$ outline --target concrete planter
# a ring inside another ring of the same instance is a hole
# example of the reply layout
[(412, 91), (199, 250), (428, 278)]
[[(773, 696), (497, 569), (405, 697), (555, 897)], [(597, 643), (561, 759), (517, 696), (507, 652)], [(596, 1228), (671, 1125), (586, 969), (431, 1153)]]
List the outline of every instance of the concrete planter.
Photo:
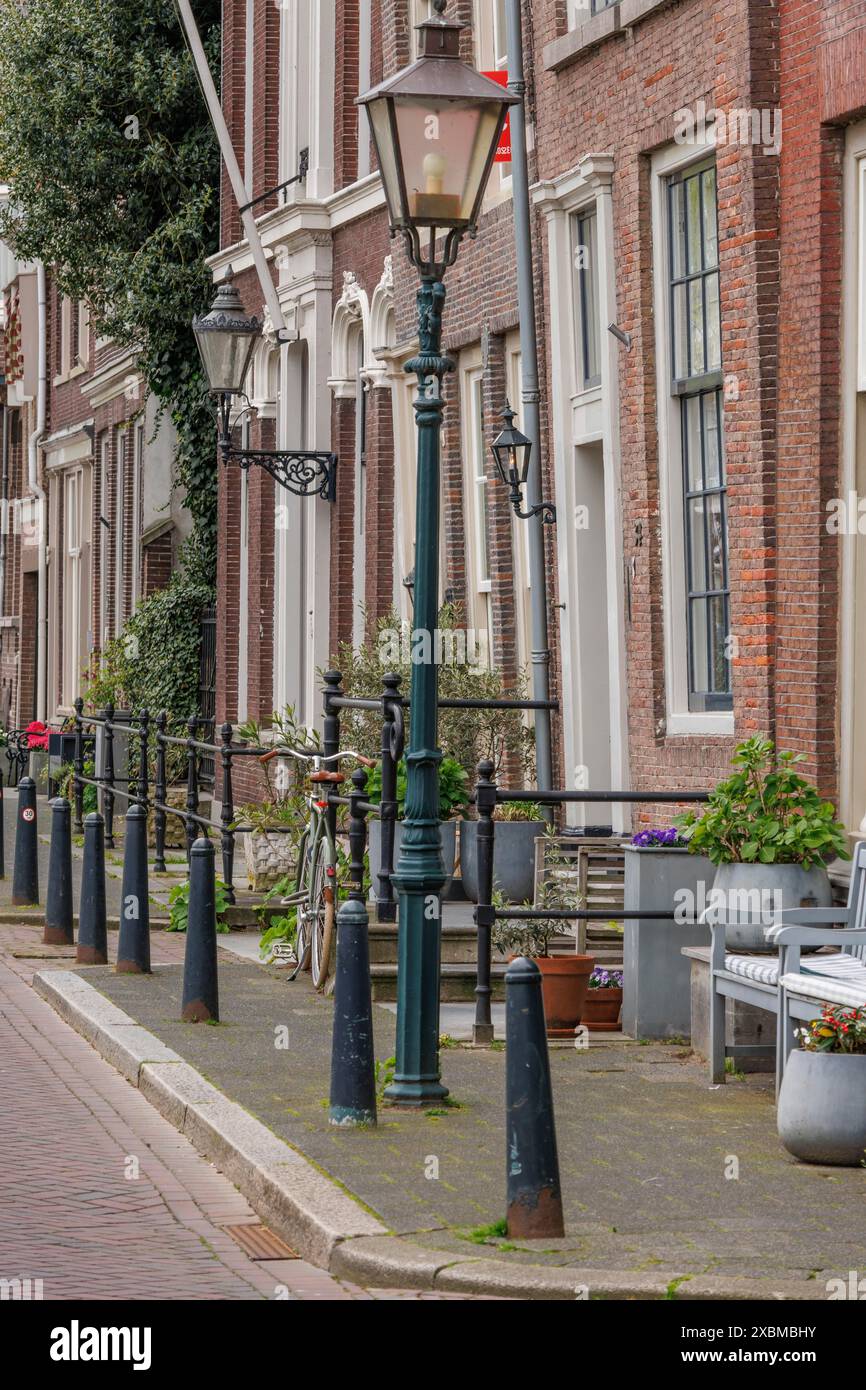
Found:
[[(455, 870), (457, 839), (457, 820), (440, 821), (443, 857), (446, 873), (446, 880), (442, 892), (444, 897), (450, 887)], [(378, 875), (381, 864), (381, 822), (378, 817), (368, 820), (368, 847), (372, 897), (376, 897), (378, 890)], [(395, 826), (393, 866), (396, 870), (402, 839), (402, 823), (398, 822)]]
[(866, 1055), (816, 1053), (799, 1050), (791, 1053), (787, 1062), (778, 1104), (777, 1118), (779, 1135), (785, 1148), (798, 1159), (811, 1163), (859, 1167), (866, 1156)]
[(266, 892), (273, 888), (281, 879), (294, 873), (296, 866), (296, 848), (295, 837), (289, 833), (255, 831), (244, 834), (244, 849), (249, 888), (254, 892)]
[[(508, 901), (515, 903), (522, 903), (533, 899), (535, 860), (535, 840), (544, 833), (544, 823), (536, 822), (504, 821), (496, 823), (494, 843), (494, 889), (500, 890)], [(460, 846), (462, 881), (466, 895), (471, 902), (478, 903), (477, 821), (463, 821), (460, 830)]]
[[(690, 965), (681, 953), (683, 947), (710, 945), (710, 927), (687, 925), (671, 920), (632, 919), (624, 922), (624, 985), (622, 1030), (633, 1037), (660, 1038), (691, 1035)], [(625, 846), (624, 906), (626, 910), (675, 911), (689, 892), (693, 905), (703, 901), (716, 869), (707, 857), (690, 854), (687, 849)], [(688, 918), (695, 916), (694, 907), (682, 914)]]
[(764, 933), (778, 911), (800, 907), (829, 906), (832, 902), (832, 889), (826, 869), (822, 866), (814, 866), (808, 870), (797, 864), (754, 864), (733, 863), (719, 865), (713, 883), (711, 900), (706, 904), (726, 926), (726, 946), (733, 951), (775, 951), (775, 946), (767, 943)]

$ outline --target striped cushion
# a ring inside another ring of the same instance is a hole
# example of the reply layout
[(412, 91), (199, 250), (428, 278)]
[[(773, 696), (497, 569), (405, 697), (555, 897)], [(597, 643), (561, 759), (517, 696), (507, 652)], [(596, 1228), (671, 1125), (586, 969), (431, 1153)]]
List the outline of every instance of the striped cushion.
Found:
[(729, 972), (747, 979), (770, 985), (776, 985), (778, 977), (778, 959), (774, 957), (749, 957), (733, 955), (725, 955), (725, 969)]
[(800, 973), (821, 975), (857, 987), (866, 987), (866, 964), (847, 953), (841, 952), (837, 954), (810, 956), (801, 960)]
[(817, 999), (823, 1002), (856, 1008), (866, 1006), (866, 977), (861, 985), (829, 979), (818, 980), (814, 975), (794, 974), (787, 974), (781, 978), (781, 984), (789, 994), (802, 998)]

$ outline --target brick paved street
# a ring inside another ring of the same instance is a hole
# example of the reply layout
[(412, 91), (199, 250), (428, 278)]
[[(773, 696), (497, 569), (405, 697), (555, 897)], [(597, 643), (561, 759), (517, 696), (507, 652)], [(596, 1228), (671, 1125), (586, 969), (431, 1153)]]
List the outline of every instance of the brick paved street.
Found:
[[(0, 928), (0, 1278), (43, 1279), (45, 1299), (308, 1299), (431, 1298), (443, 1295), (359, 1290), (299, 1260), (252, 1261), (223, 1227), (259, 1223), (247, 1201), (131, 1086), (33, 992), (28, 982), (35, 968), (46, 969), (47, 960), (27, 958), (30, 951), (42, 953), (41, 934), (31, 926)], [(156, 959), (180, 959), (184, 941), (161, 934), (155, 936)], [(45, 951), (68, 965), (60, 951)]]

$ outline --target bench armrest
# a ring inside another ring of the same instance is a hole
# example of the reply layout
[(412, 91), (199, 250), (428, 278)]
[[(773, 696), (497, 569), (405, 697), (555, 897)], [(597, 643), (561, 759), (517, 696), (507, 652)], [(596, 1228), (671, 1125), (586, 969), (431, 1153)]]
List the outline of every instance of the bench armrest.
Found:
[(786, 926), (813, 926), (828, 925), (835, 922), (842, 923), (849, 921), (850, 913), (848, 906), (831, 906), (822, 907), (785, 909), (776, 917), (768, 930)]
[(803, 926), (788, 926), (781, 924), (766, 929), (765, 937), (779, 946), (805, 945), (809, 946), (822, 945), (838, 945), (843, 947), (853, 942), (866, 942), (866, 929), (821, 930), (815, 927)]

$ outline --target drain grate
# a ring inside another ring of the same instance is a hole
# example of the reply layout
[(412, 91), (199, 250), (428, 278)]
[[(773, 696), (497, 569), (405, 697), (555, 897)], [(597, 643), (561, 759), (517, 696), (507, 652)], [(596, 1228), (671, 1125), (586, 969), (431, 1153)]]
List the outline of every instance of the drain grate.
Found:
[(264, 1225), (251, 1223), (232, 1226), (227, 1226), (223, 1228), (235, 1241), (251, 1259), (257, 1261), (299, 1259), (298, 1255), (275, 1234)]

